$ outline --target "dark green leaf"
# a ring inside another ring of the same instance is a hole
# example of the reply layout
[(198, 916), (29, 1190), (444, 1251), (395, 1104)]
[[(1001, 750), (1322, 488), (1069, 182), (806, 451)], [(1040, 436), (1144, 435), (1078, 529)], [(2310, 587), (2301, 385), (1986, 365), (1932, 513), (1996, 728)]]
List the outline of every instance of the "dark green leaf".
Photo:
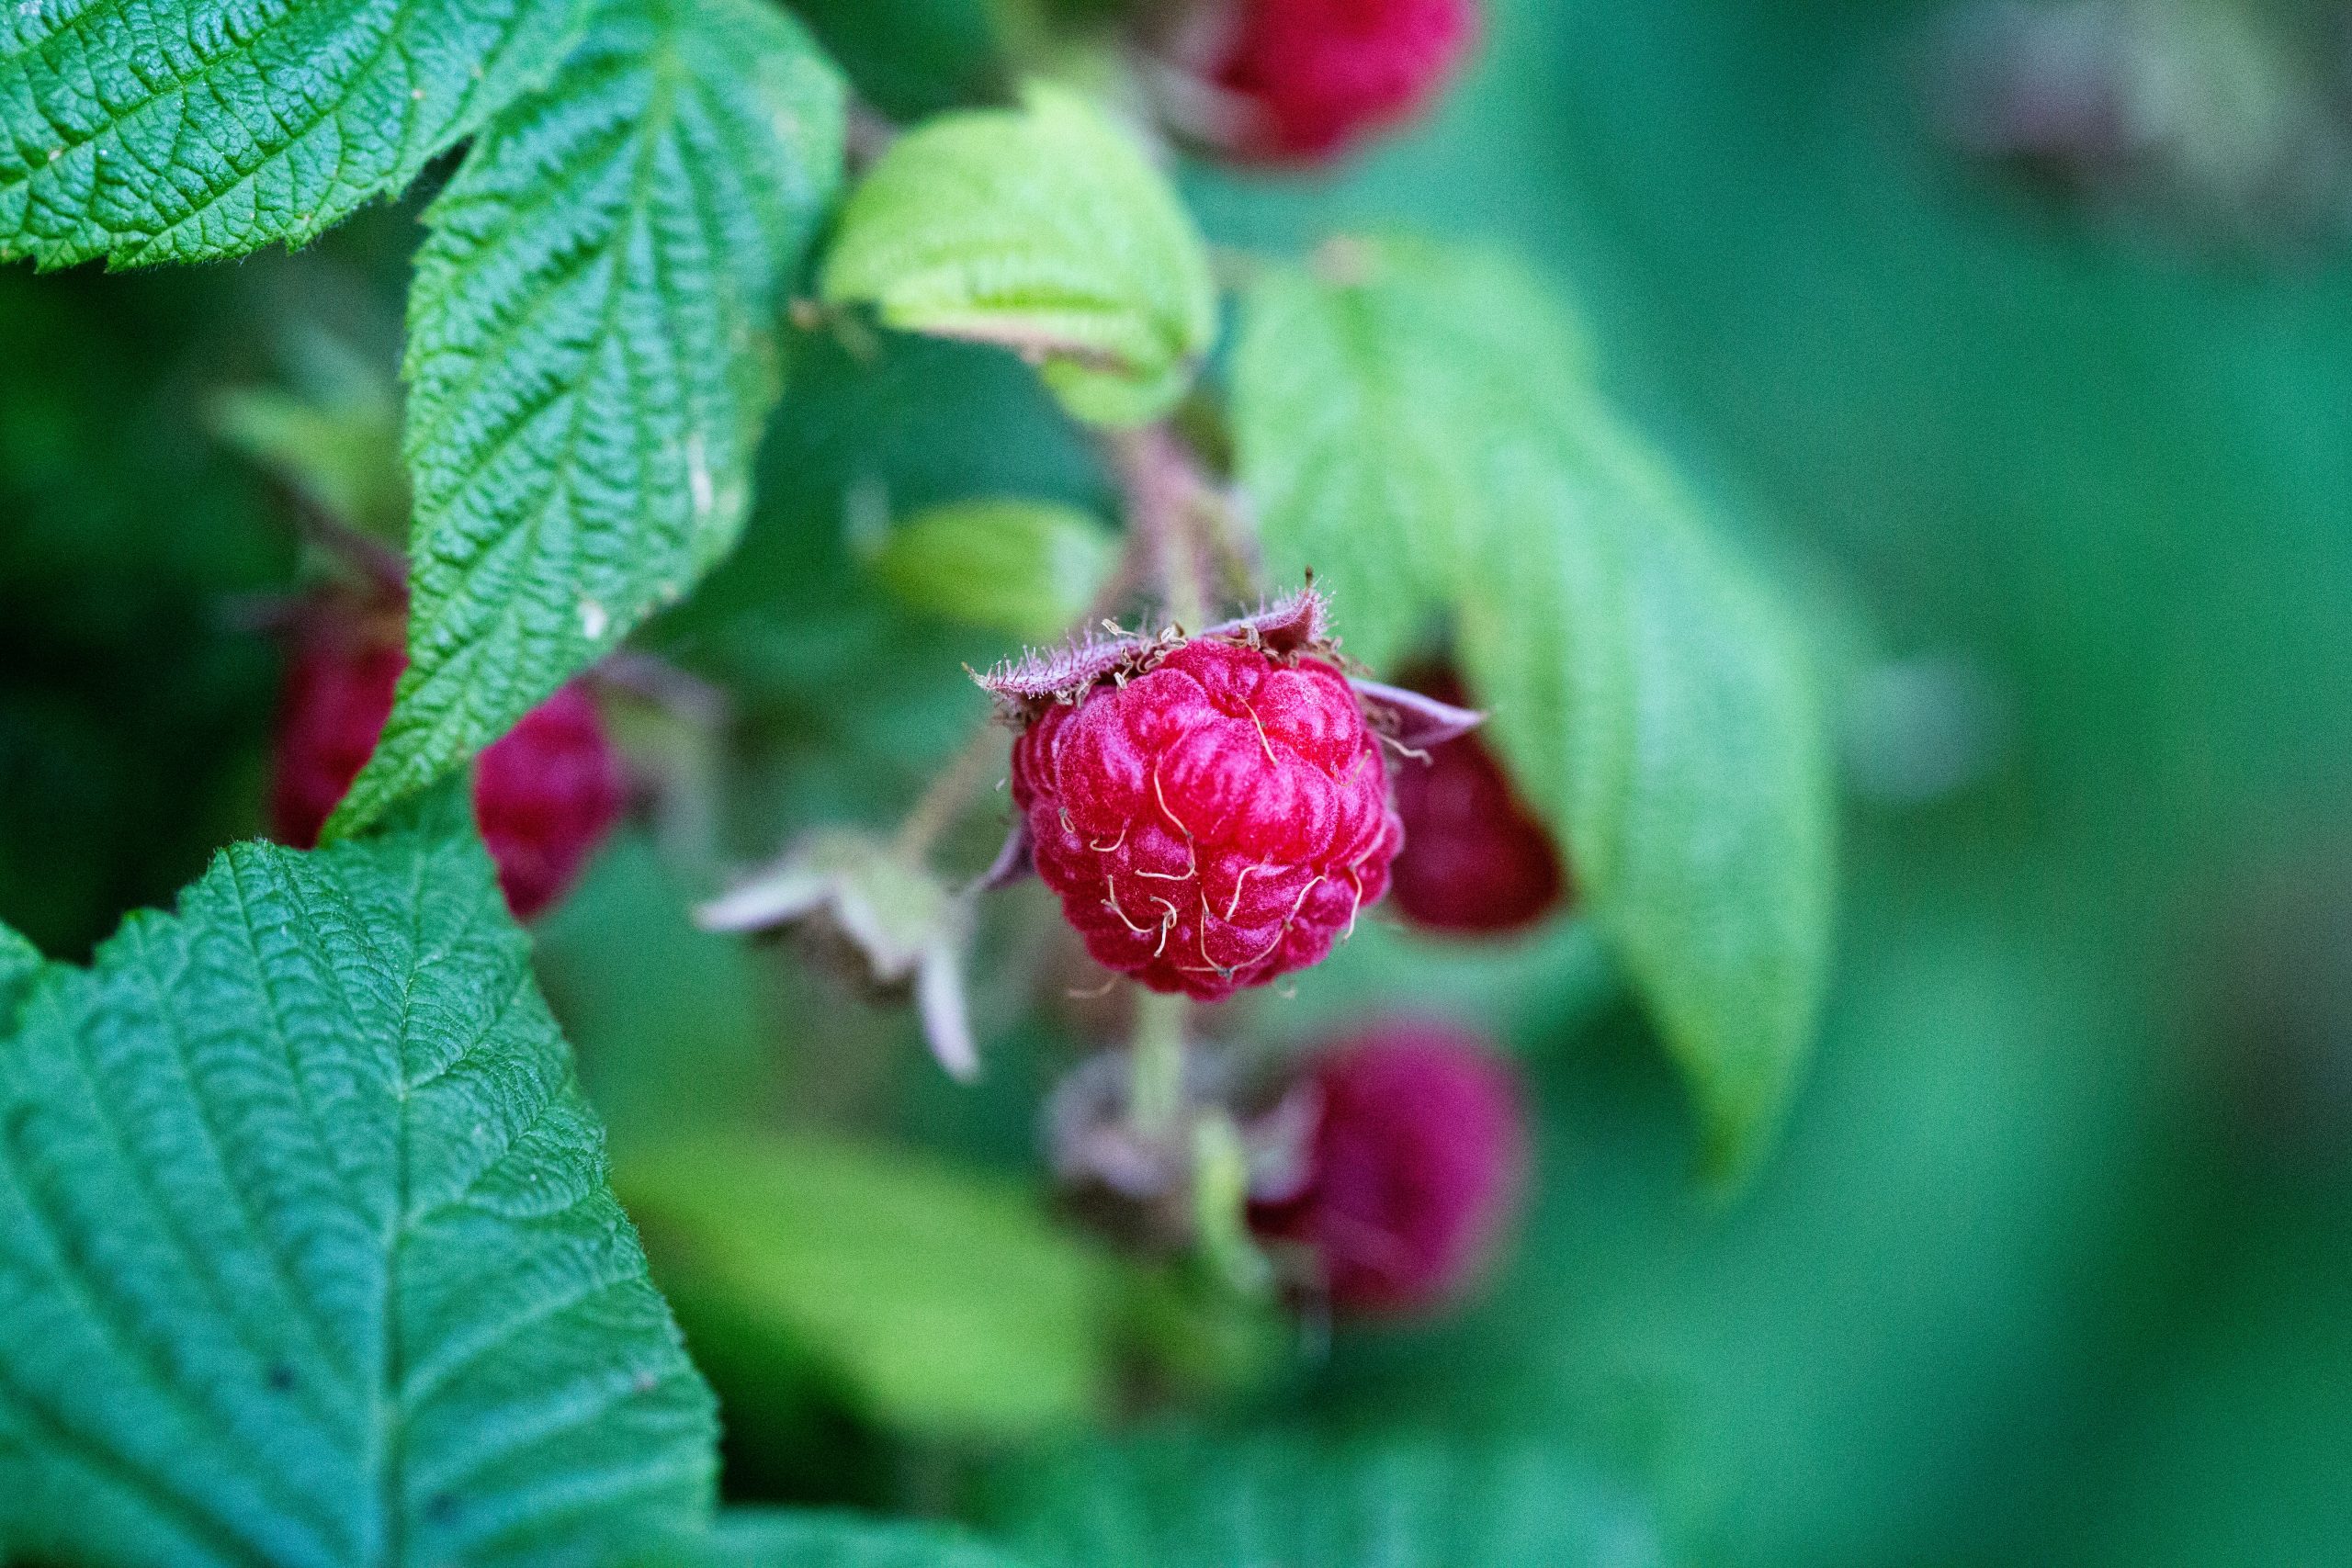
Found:
[(1168, 182), (1128, 137), (1083, 99), (1065, 90), (1035, 86), (1023, 108), (945, 115), (900, 139), (853, 194), (824, 269), (823, 292), (828, 301), (874, 304), (885, 323), (905, 330), (1004, 344), (1040, 360), (1046, 381), (1076, 417), (1094, 423), (1133, 426), (1160, 415), (1183, 394), (1216, 332), (1216, 291), (1204, 243)]
[(773, 318), (840, 175), (843, 106), (841, 82), (798, 26), (764, 0), (609, 0), (556, 82), (508, 111), (484, 134), (432, 209), (410, 304), (408, 452), (416, 487), (409, 666), (381, 745), (332, 828), (347, 833), (463, 761), (663, 604), (675, 601), (735, 543), (749, 502), (752, 456), (778, 387)]
[(1001, 631), (1030, 643), (1050, 642), (1067, 634), (1108, 581), (1118, 556), (1118, 539), (1089, 513), (1061, 503), (1014, 499), (989, 499), (951, 503), (922, 512), (895, 527), (873, 563), (877, 573), (907, 604), (949, 619)]
[(1352, 243), (1325, 250), (1315, 273), (1276, 268), (1252, 289), (1235, 372), (1239, 469), (1261, 506), (1270, 559), (1279, 572), (1313, 566), (1333, 592), (1352, 652), (1384, 664), (1410, 650), (1439, 616), (1450, 617), (1472, 687), (1519, 782), (1564, 839), (1584, 897), (1651, 1010), (1698, 1100), (1714, 1168), (1726, 1174), (1763, 1146), (1809, 1051), (1828, 953), (1833, 874), (1830, 766), (1815, 671), (1768, 592), (1589, 389), (1580, 340), (1532, 277), (1501, 259), (1417, 244)]
[(1540, 1444), (1481, 1447), (1408, 1438), (1362, 1443), (1274, 1433), (1243, 1436), (1178, 1436), (1090, 1446), (1013, 1474), (992, 1508), (1012, 1540), (1041, 1562), (1087, 1568), (1101, 1564), (1148, 1564), (1150, 1568), (1654, 1568), (1667, 1560), (1653, 1526), (1634, 1499), (1600, 1473)]
[(580, 20), (581, 0), (18, 0), (0, 12), (0, 260), (28, 258), (51, 267), (103, 256), (116, 265), (198, 261), (239, 255), (276, 242), (301, 244), (372, 198), (396, 191), (556, 63)]
[(731, 1359), (789, 1361), (816, 1358), (875, 1416), (889, 1424), (938, 1435), (1001, 1434), (1075, 1422), (1098, 1409), (1108, 1393), (1110, 1322), (1117, 1281), (1106, 1258), (1049, 1223), (1037, 1199), (1020, 1186), (878, 1150), (816, 1138), (713, 1138), (631, 1153), (620, 1182), (692, 1332), (702, 1311), (752, 1345), (733, 1347)]
[(426, 825), (311, 855), (253, 843), (225, 851), (172, 915), (134, 914), (87, 970), (52, 965), (34, 985), (0, 1054), (0, 1556), (11, 1549), (95, 1564), (401, 1564), (570, 1562), (621, 1530), (692, 1523), (712, 1490), (712, 1408), (605, 1178), (600, 1134), (530, 976), (527, 941), (506, 916), (457, 791), (436, 797)]

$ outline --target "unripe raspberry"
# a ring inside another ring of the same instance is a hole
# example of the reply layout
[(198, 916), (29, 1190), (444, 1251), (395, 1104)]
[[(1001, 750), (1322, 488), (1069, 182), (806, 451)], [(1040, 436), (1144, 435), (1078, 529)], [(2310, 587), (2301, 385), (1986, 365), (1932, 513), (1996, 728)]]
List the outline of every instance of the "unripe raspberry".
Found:
[[(1534, 923), (1560, 901), (1566, 883), (1560, 855), (1551, 834), (1519, 799), (1498, 761), (1475, 731), (1428, 748), (1426, 761), (1407, 758), (1395, 766), (1396, 804), (1407, 839), (1393, 868), (1395, 905), (1411, 923), (1436, 931), (1471, 934), (1501, 933)], [(1450, 705), (1465, 701), (1460, 682), (1450, 671), (1437, 671), (1405, 683)]]
[[(1318, 962), (1363, 907), (1381, 897), (1402, 831), (1391, 805), (1385, 760), (1348, 679), (1318, 652), (1320, 605), (1309, 603), (1296, 640), (1247, 624), (1185, 640), (1125, 644), (1077, 656), (1072, 671), (1038, 676), (1012, 758), (1012, 801), (1025, 818), (1034, 864), (1097, 961), (1157, 990), (1214, 999)], [(1002, 694), (1020, 680), (991, 681)]]
[[(481, 754), (473, 792), (476, 817), (510, 908), (518, 919), (532, 919), (569, 890), (621, 814), (625, 793), (621, 766), (589, 696), (575, 685), (560, 691)], [(371, 753), (390, 715), (405, 656), (387, 626), (321, 621), (301, 629), (288, 669), (281, 700), (270, 797), (272, 836), (294, 847), (309, 848)]]
[(1251, 111), (1234, 152), (1243, 157), (1271, 162), (1319, 160), (1419, 110), (1453, 70), (1476, 35), (1479, 19), (1476, 0), (1238, 0), (1223, 58), (1214, 73), (1215, 84), (1241, 100)]
[(1314, 1062), (1310, 1078), (1317, 1115), (1304, 1187), (1293, 1196), (1251, 1205), (1251, 1224), (1264, 1241), (1304, 1248), (1315, 1261), (1323, 1295), (1338, 1311), (1405, 1313), (1430, 1308), (1459, 1295), (1489, 1257), (1524, 1183), (1528, 1155), (1524, 1116), (1516, 1081), (1508, 1065), (1476, 1036), (1446, 1023), (1391, 1021), (1341, 1044)]

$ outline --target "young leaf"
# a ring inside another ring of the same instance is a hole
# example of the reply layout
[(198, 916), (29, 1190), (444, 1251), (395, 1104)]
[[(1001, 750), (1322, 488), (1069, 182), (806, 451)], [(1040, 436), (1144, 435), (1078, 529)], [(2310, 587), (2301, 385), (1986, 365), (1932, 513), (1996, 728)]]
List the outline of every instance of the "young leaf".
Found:
[(1808, 660), (1765, 592), (1590, 391), (1582, 343), (1537, 283), (1505, 260), (1418, 243), (1357, 243), (1326, 250), (1316, 270), (1275, 269), (1251, 289), (1235, 368), (1235, 426), (1240, 472), (1259, 505), (1270, 563), (1278, 573), (1313, 569), (1332, 592), (1351, 651), (1378, 666), (1409, 651), (1437, 616), (1451, 618), (1476, 699), (1493, 711), (1491, 736), (1567, 847), (1585, 899), (1650, 1009), (1698, 1100), (1714, 1170), (1726, 1175), (1760, 1148), (1779, 1118), (1809, 1048), (1827, 958), (1833, 872), (1828, 750)]
[(1065, 636), (1108, 581), (1118, 556), (1118, 539), (1089, 513), (1059, 503), (1013, 499), (988, 499), (954, 503), (926, 510), (895, 527), (873, 562), (876, 573), (909, 604), (944, 617), (1003, 632), (1028, 643), (1046, 643)]
[(0, 260), (29, 258), (46, 268), (102, 257), (119, 266), (235, 256), (277, 242), (302, 244), (368, 200), (398, 190), (558, 61), (580, 22), (582, 0), (22, 0), (0, 9)]
[(51, 964), (35, 982), (0, 1053), (0, 1553), (99, 1563), (570, 1563), (620, 1531), (693, 1525), (713, 1489), (713, 1409), (605, 1179), (600, 1134), (530, 973), (528, 942), (508, 919), (458, 791), (436, 795), (425, 820), (381, 839), (309, 854), (254, 843), (226, 850), (170, 915), (134, 914), (87, 970)]
[(1083, 99), (1063, 89), (1037, 85), (1021, 108), (944, 115), (899, 140), (851, 197), (825, 266), (821, 288), (828, 302), (874, 304), (887, 324), (905, 330), (1003, 344), (1038, 360), (1046, 381), (1076, 418), (1118, 427), (1144, 423), (1168, 411), (1183, 394), (1216, 332), (1216, 294), (1203, 242), (1171, 187), (1128, 137)]
[(834, 1141), (714, 1137), (632, 1154), (620, 1180), (690, 1330), (703, 1315), (732, 1331), (734, 1361), (786, 1363), (813, 1357), (875, 1417), (910, 1430), (944, 1436), (1001, 1435), (1071, 1423), (1097, 1410), (1109, 1393), (1109, 1319), (1116, 1281), (1105, 1258), (1048, 1222), (1030, 1193), (1000, 1181)]
[(1040, 1562), (1076, 1568), (1112, 1563), (1193, 1568), (1278, 1563), (1288, 1568), (1654, 1568), (1667, 1560), (1654, 1526), (1637, 1501), (1598, 1472), (1544, 1446), (1468, 1447), (1413, 1437), (1354, 1443), (1304, 1435), (1262, 1433), (1246, 1436), (1169, 1435), (1116, 1444), (1095, 1443), (1014, 1473), (996, 1495), (991, 1511), (1013, 1542)]
[(605, 0), (583, 43), (547, 90), (515, 104), (477, 142), (429, 213), (410, 307), (408, 455), (415, 483), (409, 661), (384, 739), (328, 830), (348, 834), (474, 753), (662, 605), (673, 601), (735, 543), (749, 501), (752, 455), (779, 388), (772, 321), (842, 166), (843, 86), (800, 28), (767, 0)]
[(737, 1508), (721, 1513), (713, 1527), (649, 1557), (639, 1568), (1024, 1568), (1022, 1560), (952, 1527), (870, 1518), (847, 1514), (763, 1508)]

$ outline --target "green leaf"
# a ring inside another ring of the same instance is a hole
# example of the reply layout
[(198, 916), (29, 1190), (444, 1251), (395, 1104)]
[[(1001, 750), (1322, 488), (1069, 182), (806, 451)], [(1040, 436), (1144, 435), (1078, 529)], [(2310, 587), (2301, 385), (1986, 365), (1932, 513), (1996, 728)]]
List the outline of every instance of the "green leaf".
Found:
[(647, 1560), (642, 1568), (1023, 1568), (1021, 1559), (952, 1527), (870, 1518), (841, 1513), (741, 1507), (721, 1513), (713, 1528)]
[(430, 210), (410, 305), (408, 454), (415, 485), (409, 663), (382, 742), (329, 829), (345, 834), (460, 763), (694, 582), (735, 544), (749, 502), (752, 453), (778, 389), (774, 317), (840, 175), (843, 114), (842, 85), (797, 25), (765, 0), (608, 0), (563, 72), (545, 92), (516, 104), (482, 136)]
[(1022, 108), (944, 115), (899, 140), (850, 197), (821, 283), (828, 302), (873, 304), (887, 324), (904, 330), (1004, 344), (1039, 360), (1045, 379), (1077, 419), (1125, 427), (1158, 418), (1183, 395), (1216, 333), (1216, 295), (1204, 243), (1170, 186), (1128, 137), (1083, 99), (1058, 87), (1033, 86)]
[(1713, 1173), (1730, 1177), (1769, 1144), (1810, 1049), (1828, 959), (1834, 874), (1831, 763), (1815, 670), (1770, 592), (1591, 390), (1580, 339), (1537, 282), (1505, 260), (1422, 244), (1359, 243), (1324, 253), (1316, 273), (1278, 268), (1252, 288), (1235, 369), (1238, 468), (1260, 505), (1270, 561), (1279, 573), (1312, 565), (1329, 586), (1351, 651), (1381, 665), (1413, 649), (1439, 616), (1450, 619), (1468, 679), (1517, 781), (1562, 836), (1588, 907), (1649, 1008), (1698, 1101)]
[(1461, 615), (1461, 649), (1471, 686), (1493, 710), (1493, 739), (1523, 788), (1563, 834), (1576, 874), (1601, 930), (1643, 995), (1698, 1104), (1710, 1174), (1734, 1179), (1769, 1145), (1812, 1048), (1828, 965), (1835, 886), (1834, 803), (1827, 726), (1809, 652), (1760, 584), (1697, 522), (1689, 499), (1597, 409), (1587, 411), (1578, 469), (1508, 466), (1493, 479), (1504, 503), (1576, 520), (1550, 536), (1495, 537)]
[(725, 1337), (724, 1359), (750, 1368), (816, 1359), (859, 1406), (888, 1425), (939, 1436), (1003, 1435), (1074, 1423), (1098, 1411), (1109, 1394), (1111, 1327), (1117, 1281), (1108, 1260), (1051, 1223), (1025, 1187), (923, 1162), (912, 1156), (815, 1138), (713, 1137), (632, 1153), (619, 1176), (622, 1190), (645, 1227), (661, 1277), (699, 1347)]
[(1309, 267), (1268, 266), (1245, 294), (1232, 370), (1237, 465), (1259, 513), (1272, 580), (1297, 582), (1310, 571), (1330, 597), (1350, 653), (1377, 669), (1391, 669), (1429, 636), (1433, 618), (1464, 592), (1464, 557), (1480, 532), (1511, 525), (1495, 514), (1485, 470), (1496, 449), (1528, 423), (1530, 408), (1561, 407), (1577, 397), (1587, 351), (1534, 278), (1500, 255), (1406, 242), (1349, 242), (1329, 243)]
[(899, 598), (917, 608), (966, 624), (998, 630), (1033, 644), (1052, 641), (1067, 634), (1110, 579), (1119, 553), (1119, 539), (1086, 511), (1060, 503), (1016, 499), (988, 499), (952, 503), (922, 512), (895, 528), (874, 560), (874, 569)]
[(1149, 1564), (1151, 1568), (1236, 1568), (1278, 1563), (1285, 1568), (1653, 1568), (1667, 1559), (1645, 1509), (1601, 1473), (1543, 1445), (1477, 1447), (1412, 1437), (1360, 1442), (1298, 1434), (1166, 1435), (1115, 1444), (1097, 1442), (1012, 1473), (991, 1499), (991, 1514), (1012, 1540), (1041, 1562), (1089, 1568), (1096, 1564)]
[(507, 919), (458, 790), (436, 795), (427, 821), (377, 840), (309, 854), (253, 843), (226, 850), (171, 914), (134, 914), (87, 969), (49, 966), (0, 1047), (0, 1551), (102, 1564), (570, 1563), (624, 1530), (689, 1526), (708, 1504), (714, 1472), (712, 1408), (605, 1178), (600, 1134), (530, 974), (528, 941)]
[(288, 355), (297, 388), (250, 387), (223, 393), (210, 411), (212, 430), (223, 442), (271, 473), (326, 515), (371, 537), (395, 542), (404, 533), (411, 511), (410, 487), (400, 452), (401, 400), (388, 363), (380, 367), (351, 345), (315, 331), (293, 337)]
[(20, 0), (0, 11), (0, 261), (29, 258), (46, 268), (101, 257), (119, 266), (237, 256), (274, 243), (302, 244), (368, 200), (401, 190), (430, 163), (555, 65), (581, 20), (581, 0)]

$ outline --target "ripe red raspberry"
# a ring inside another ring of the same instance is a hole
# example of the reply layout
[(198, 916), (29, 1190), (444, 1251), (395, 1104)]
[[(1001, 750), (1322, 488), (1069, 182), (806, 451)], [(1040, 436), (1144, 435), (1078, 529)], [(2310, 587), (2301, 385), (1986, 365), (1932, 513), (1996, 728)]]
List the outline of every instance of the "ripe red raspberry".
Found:
[[(624, 794), (622, 770), (592, 700), (578, 686), (568, 686), (534, 709), (480, 757), (474, 789), (475, 814), (510, 908), (519, 920), (534, 919), (568, 891), (621, 814)], [(270, 798), (272, 836), (299, 849), (313, 846), (325, 821), (368, 759), (390, 715), (405, 656), (385, 626), (322, 622), (302, 629), (288, 669), (280, 706)]]
[(1419, 109), (1454, 68), (1477, 32), (1476, 0), (1239, 0), (1223, 57), (1213, 75), (1217, 85), (1237, 96), (1255, 112), (1234, 151), (1242, 157), (1272, 162), (1322, 160), (1364, 135), (1396, 123)]
[(1381, 897), (1400, 837), (1383, 754), (1347, 678), (1318, 652), (1320, 604), (1307, 600), (1294, 624), (1262, 620), (1171, 643), (1125, 640), (990, 682), (1001, 694), (1029, 696), (1011, 761), (1013, 802), (1025, 819), (1034, 863), (1097, 961), (1153, 988), (1211, 1000), (1318, 962), (1364, 906)]
[(1510, 1066), (1476, 1035), (1437, 1021), (1395, 1021), (1376, 1026), (1320, 1056), (1310, 1071), (1317, 1118), (1304, 1187), (1296, 1194), (1251, 1205), (1251, 1226), (1264, 1240), (1306, 1247), (1314, 1258), (1325, 1298), (1337, 1310), (1388, 1314), (1426, 1309), (1458, 1296), (1490, 1254), (1524, 1183), (1529, 1151), (1520, 1093)]
[[(1561, 900), (1566, 884), (1560, 855), (1551, 834), (1519, 799), (1499, 762), (1475, 731), (1428, 748), (1426, 762), (1408, 758), (1395, 766), (1396, 807), (1406, 829), (1406, 842), (1392, 869), (1395, 905), (1411, 923), (1434, 930), (1468, 934), (1501, 933), (1534, 923)], [(1439, 669), (1405, 681), (1404, 684), (1450, 705), (1466, 701), (1460, 682), (1449, 671)]]

